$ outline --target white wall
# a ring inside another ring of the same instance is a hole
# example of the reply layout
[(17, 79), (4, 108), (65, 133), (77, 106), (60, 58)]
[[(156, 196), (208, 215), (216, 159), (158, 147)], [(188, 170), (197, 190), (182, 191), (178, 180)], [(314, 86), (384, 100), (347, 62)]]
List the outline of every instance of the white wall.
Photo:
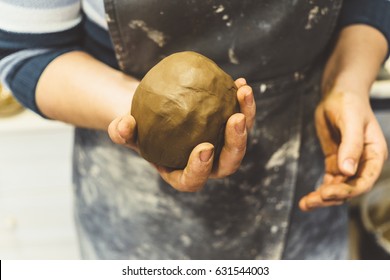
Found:
[(71, 155), (73, 136), (73, 128), (57, 122), (45, 120), (25, 110), (22, 114), (6, 118), (0, 118), (0, 259), (79, 259), (76, 236), (73, 220), (72, 205), (71, 164)]

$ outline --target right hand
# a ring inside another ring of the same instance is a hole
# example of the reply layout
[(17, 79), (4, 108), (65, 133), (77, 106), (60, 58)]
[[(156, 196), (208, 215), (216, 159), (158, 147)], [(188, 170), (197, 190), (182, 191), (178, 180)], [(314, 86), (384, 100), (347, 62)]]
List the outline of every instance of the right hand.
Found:
[[(247, 133), (253, 127), (256, 109), (252, 88), (247, 85), (245, 79), (239, 78), (234, 82), (238, 88), (237, 95), (241, 113), (237, 113), (231, 116), (227, 122), (225, 132), (225, 142), (220, 155), (218, 162), (214, 165), (214, 146), (209, 143), (202, 143), (196, 146), (191, 153), (186, 167), (182, 170), (175, 170), (152, 164), (157, 169), (161, 176), (166, 182), (179, 191), (188, 192), (193, 192), (201, 190), (209, 178), (222, 178), (232, 174), (238, 169), (246, 151)], [(110, 137), (114, 143), (128, 147), (139, 152), (136, 142), (136, 120), (129, 114), (112, 120), (108, 128), (108, 132)]]

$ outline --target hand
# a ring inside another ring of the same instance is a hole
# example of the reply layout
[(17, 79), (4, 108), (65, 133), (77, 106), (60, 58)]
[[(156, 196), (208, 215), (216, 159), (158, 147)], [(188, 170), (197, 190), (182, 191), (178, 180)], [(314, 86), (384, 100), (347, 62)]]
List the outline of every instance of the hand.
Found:
[(322, 185), (316, 190), (303, 197), (300, 201), (299, 206), (304, 211), (312, 210), (316, 208), (343, 204), (347, 199), (358, 196), (370, 190), (379, 176), (387, 156), (387, 149), (386, 142), (380, 127), (372, 111), (369, 103), (368, 94), (363, 93), (332, 90), (323, 99), (317, 108), (315, 118), (317, 132), (325, 157), (325, 173)]
[[(234, 81), (238, 89), (237, 96), (241, 113), (236, 113), (229, 118), (226, 125), (225, 134), (225, 142), (220, 155), (218, 162), (214, 165), (214, 148), (212, 144), (208, 143), (202, 143), (196, 146), (191, 153), (186, 167), (182, 170), (174, 170), (153, 164), (164, 180), (177, 190), (185, 192), (193, 192), (198, 191), (203, 188), (208, 178), (221, 178), (232, 174), (238, 169), (246, 151), (247, 133), (253, 127), (256, 108), (253, 93), (251, 87), (247, 85), (245, 79), (241, 78)], [(114, 143), (128, 147), (138, 151), (135, 138), (136, 124), (135, 120), (130, 114), (114, 119), (109, 126), (108, 131), (110, 137)]]

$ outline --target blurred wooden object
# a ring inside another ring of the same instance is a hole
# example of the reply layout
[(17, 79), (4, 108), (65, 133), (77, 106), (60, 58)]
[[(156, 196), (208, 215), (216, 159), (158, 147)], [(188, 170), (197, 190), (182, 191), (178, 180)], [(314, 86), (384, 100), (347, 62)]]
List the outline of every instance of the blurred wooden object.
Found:
[(5, 90), (3, 86), (0, 83), (0, 117), (5, 117), (13, 115), (19, 113), (23, 110), (23, 107), (15, 100), (10, 92)]

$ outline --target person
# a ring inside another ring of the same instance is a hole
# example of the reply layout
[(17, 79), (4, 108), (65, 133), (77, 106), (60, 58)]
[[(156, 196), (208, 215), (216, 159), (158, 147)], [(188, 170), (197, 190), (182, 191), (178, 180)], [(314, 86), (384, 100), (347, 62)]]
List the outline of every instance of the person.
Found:
[[(346, 200), (368, 191), (377, 179), (387, 155), (385, 140), (369, 104), (369, 89), (388, 52), (390, 3), (384, 0), (252, 1), (134, 1), (116, 0), (94, 1), (64, 0), (46, 1), (0, 0), (0, 16), (1, 80), (23, 105), (46, 118), (60, 120), (75, 125), (74, 168), (75, 216), (83, 258), (116, 259), (339, 259), (348, 257)], [(172, 170), (159, 166), (153, 166), (138, 156), (136, 150), (136, 122), (129, 111), (133, 94), (140, 80), (150, 68), (167, 55), (184, 50), (196, 51), (210, 58), (236, 79), (237, 95), (241, 112), (230, 117), (226, 125), (225, 142), (220, 158), (214, 158), (213, 145), (202, 143), (195, 147), (184, 170)]]

